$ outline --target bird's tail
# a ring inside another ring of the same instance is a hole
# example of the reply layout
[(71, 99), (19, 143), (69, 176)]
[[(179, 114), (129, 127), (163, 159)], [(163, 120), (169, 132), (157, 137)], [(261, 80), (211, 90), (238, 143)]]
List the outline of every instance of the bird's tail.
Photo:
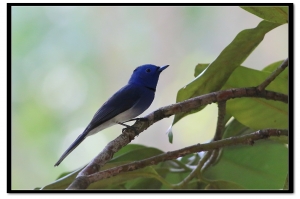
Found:
[(78, 137), (71, 145), (64, 153), (60, 158), (56, 164), (53, 166), (57, 166), (73, 151), (86, 137), (86, 136), (83, 132), (82, 134), (78, 136)]

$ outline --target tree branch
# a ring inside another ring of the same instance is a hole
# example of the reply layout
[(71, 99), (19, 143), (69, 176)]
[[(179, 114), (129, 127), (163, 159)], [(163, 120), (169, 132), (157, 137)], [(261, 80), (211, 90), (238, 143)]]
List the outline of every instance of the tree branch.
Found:
[(288, 96), (283, 94), (265, 90), (261, 91), (254, 87), (249, 88), (244, 88), (230, 89), (211, 93), (193, 98), (171, 105), (163, 107), (151, 113), (144, 117), (147, 121), (143, 120), (135, 122), (133, 126), (135, 130), (128, 128), (123, 131), (123, 133), (114, 140), (107, 144), (107, 146), (80, 172), (75, 180), (71, 184), (67, 189), (83, 189), (87, 187), (88, 182), (84, 176), (92, 174), (99, 171), (102, 166), (114, 156), (112, 155), (132, 141), (136, 135), (144, 131), (150, 126), (156, 122), (164, 118), (183, 112), (188, 112), (201, 106), (230, 99), (244, 97), (250, 97), (263, 98), (271, 100), (280, 101), (284, 103), (288, 103)]
[[(185, 155), (197, 152), (206, 151), (217, 149), (234, 145), (243, 144), (248, 144), (253, 145), (255, 140), (265, 139), (271, 136), (288, 136), (288, 130), (282, 129), (265, 129), (261, 130), (249, 134), (236, 137), (232, 137), (225, 139), (204, 144), (198, 144), (181, 149), (170, 152), (167, 152), (150, 158), (116, 167), (102, 171), (86, 176), (81, 176), (81, 180), (85, 179), (84, 180), (88, 186), (91, 183), (96, 182), (100, 180), (114, 176), (120, 173), (136, 170), (151, 165), (155, 165), (163, 161), (172, 160)], [(183, 185), (195, 175), (192, 171), (193, 175), (190, 174), (187, 180), (181, 184), (179, 186)], [(201, 166), (204, 164), (198, 164)], [(87, 186), (81, 188), (87, 188)], [(176, 184), (175, 187), (178, 187)]]
[[(216, 131), (214, 136), (213, 141), (216, 141), (221, 139), (223, 135), (225, 127), (225, 123), (226, 105), (226, 101), (221, 101), (219, 102), (218, 103), (218, 117)], [(204, 166), (202, 168), (203, 170), (209, 167), (210, 165), (214, 164), (219, 156), (220, 152), (220, 149), (215, 149), (215, 150), (211, 152), (210, 157), (207, 162), (206, 161)]]
[(215, 135), (213, 139), (213, 141), (216, 141), (221, 139), (222, 138), (225, 127), (225, 120), (224, 122), (226, 111), (226, 101), (221, 101), (219, 102), (218, 103), (218, 117), (216, 130)]

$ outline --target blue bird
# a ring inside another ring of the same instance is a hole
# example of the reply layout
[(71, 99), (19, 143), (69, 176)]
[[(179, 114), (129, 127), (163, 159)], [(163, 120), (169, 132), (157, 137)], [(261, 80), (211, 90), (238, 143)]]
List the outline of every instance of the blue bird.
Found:
[(138, 67), (134, 70), (129, 80), (127, 85), (123, 87), (104, 103), (96, 113), (89, 124), (86, 128), (63, 154), (58, 161), (54, 166), (58, 166), (85, 138), (113, 125), (118, 124), (128, 127), (128, 125), (122, 124), (125, 122), (139, 115), (145, 111), (151, 104), (154, 99), (156, 88), (158, 81), (160, 73), (170, 65), (159, 67), (151, 64), (147, 64)]

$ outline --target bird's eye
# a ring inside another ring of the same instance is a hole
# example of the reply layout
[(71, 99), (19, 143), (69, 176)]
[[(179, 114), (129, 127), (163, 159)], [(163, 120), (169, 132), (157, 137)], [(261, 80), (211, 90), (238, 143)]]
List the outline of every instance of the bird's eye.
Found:
[(146, 68), (146, 72), (149, 73), (152, 71), (148, 68), (147, 70)]

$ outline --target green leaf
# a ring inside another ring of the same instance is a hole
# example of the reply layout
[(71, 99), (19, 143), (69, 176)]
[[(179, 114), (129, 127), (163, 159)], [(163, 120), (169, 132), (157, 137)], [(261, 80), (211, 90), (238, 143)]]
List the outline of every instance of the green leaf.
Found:
[[(84, 167), (83, 167), (79, 169), (78, 169), (59, 179), (54, 182), (49, 184), (40, 189), (42, 190), (61, 189), (65, 189), (71, 184), (78, 174)], [(125, 164), (130, 163), (130, 161), (124, 161), (122, 162), (108, 163), (103, 166), (100, 170), (104, 170), (118, 166)]]
[(269, 138), (270, 140), (281, 143), (285, 144), (289, 144), (289, 137), (286, 136), (282, 136), (276, 137), (273, 136)]
[[(106, 179), (94, 183), (89, 186), (88, 189), (94, 189), (98, 188), (101, 189), (116, 188), (115, 186), (121, 185), (129, 181), (138, 177), (152, 177), (161, 180), (159, 176), (153, 176), (158, 174), (152, 170), (154, 169), (150, 167), (150, 170), (148, 167), (141, 169), (135, 171), (129, 172), (131, 175), (128, 174), (128, 172), (119, 174), (119, 175)], [(41, 190), (60, 189), (66, 189), (73, 181), (76, 177), (78, 173), (82, 168), (81, 169), (74, 172), (42, 188)], [(102, 170), (100, 171), (105, 170), (122, 165), (130, 163), (132, 161), (123, 161), (119, 162), (115, 162), (111, 163), (110, 162), (104, 165), (101, 169)]]
[[(70, 172), (62, 177), (58, 179), (52, 183), (49, 184), (41, 188), (41, 190), (50, 190), (65, 189), (71, 184), (78, 174), (84, 167), (81, 168), (76, 170), (72, 172)], [(61, 174), (60, 176), (62, 176)]]
[(193, 189), (197, 189), (204, 190), (207, 185), (207, 184), (197, 179), (194, 179), (190, 181), (184, 188), (185, 189), (191, 189), (189, 190)]
[[(235, 98), (227, 101), (226, 110), (230, 114), (235, 118), (241, 123), (246, 126), (254, 130), (262, 129), (267, 128), (288, 128), (288, 104), (281, 102), (259, 98)], [(225, 84), (222, 89), (223, 90), (230, 88), (253, 87), (258, 85), (264, 81), (271, 73), (252, 69), (244, 67), (238, 67), (233, 73)], [(288, 80), (283, 78), (278, 77), (267, 86), (267, 90), (275, 91), (284, 94), (288, 94)]]
[(209, 63), (204, 63), (206, 64), (199, 64), (195, 67), (194, 76), (195, 77), (196, 77), (202, 73), (209, 65)]
[(141, 149), (145, 148), (145, 146), (137, 144), (130, 144), (126, 145), (126, 146), (122, 148), (114, 154), (113, 158), (111, 159), (117, 158), (117, 157), (126, 153), (134, 150)]
[(241, 6), (241, 8), (261, 18), (271, 22), (276, 23), (283, 24), (288, 22), (288, 8), (287, 6), (283, 7), (278, 7), (280, 6), (275, 7), (259, 6), (261, 7), (249, 6)]
[[(243, 135), (251, 133), (252, 133), (256, 130), (250, 129), (251, 128), (245, 126), (239, 122), (235, 119), (234, 119), (227, 125), (226, 125), (224, 133), (223, 138), (226, 138), (236, 136)], [(268, 139), (285, 144), (288, 144), (288, 140), (289, 141), (287, 136), (283, 136), (275, 137), (273, 136)]]
[(247, 127), (240, 123), (238, 120), (234, 119), (230, 122), (230, 123), (226, 125), (224, 133), (223, 138), (233, 137), (234, 136), (238, 136), (240, 135), (252, 133), (254, 130)]
[[(180, 182), (186, 178), (187, 176), (188, 174), (189, 176), (190, 171), (186, 171), (182, 172), (170, 172), (166, 175), (165, 180), (172, 184), (176, 184)], [(169, 189), (169, 187), (164, 185), (163, 184), (162, 189)]]
[(218, 181), (213, 181), (204, 188), (210, 190), (210, 189), (217, 190), (224, 190), (228, 189), (233, 190), (244, 189), (243, 187), (233, 182), (221, 180), (216, 180)]
[[(124, 185), (126, 189), (126, 187), (125, 183), (129, 182), (134, 179), (139, 178), (146, 178), (155, 179), (159, 181), (166, 186), (170, 188), (171, 186), (170, 184), (159, 175), (157, 173), (153, 167), (151, 166), (149, 166), (144, 168), (132, 171), (121, 173), (116, 176), (110, 177), (112, 178), (104, 179), (102, 180), (91, 184), (88, 188), (89, 189), (111, 189), (115, 187), (113, 186), (120, 185)], [(133, 186), (133, 184), (130, 185)]]
[(253, 146), (233, 146), (224, 148), (222, 156), (217, 164), (204, 170), (203, 176), (212, 180), (221, 180), (230, 181), (242, 186), (246, 189), (281, 189), (285, 181), (288, 170), (288, 150), (286, 146), (282, 144), (268, 140), (263, 140), (259, 141), (256, 141)]
[[(129, 181), (125, 184), (126, 189), (160, 189), (163, 184), (160, 180), (158, 180), (155, 178), (146, 178), (140, 177), (142, 178), (137, 178), (133, 180)], [(162, 167), (163, 163), (162, 165), (161, 163), (153, 167), (156, 172), (160, 177), (157, 177), (160, 179), (165, 177), (169, 172), (169, 168), (167, 167)], [(166, 186), (168, 187), (172, 186), (170, 184), (165, 182)]]
[[(113, 159), (112, 159), (103, 166), (100, 170), (105, 170), (114, 167), (129, 163), (133, 161), (136, 161), (144, 159), (163, 153), (164, 152), (158, 149), (141, 145), (133, 144), (131, 144), (124, 147), (116, 153), (115, 154)], [(42, 189), (66, 189), (76, 177), (77, 175), (84, 167), (81, 168), (76, 170), (72, 172), (69, 172), (63, 173), (59, 179), (52, 183), (43, 187)]]
[(283, 189), (285, 190), (289, 190), (289, 177), (287, 173), (285, 184), (284, 182)]
[(125, 184), (126, 189), (130, 190), (135, 189), (160, 189), (162, 185), (163, 184), (159, 181), (153, 178), (138, 178), (133, 180), (132, 180)]
[(162, 153), (164, 152), (160, 150), (152, 147), (143, 147), (145, 148), (135, 149), (137, 150), (128, 151), (128, 152), (118, 156), (109, 161), (110, 163), (112, 162), (129, 161), (136, 161), (148, 158)]
[[(220, 89), (228, 79), (231, 74), (251, 53), (263, 39), (266, 33), (280, 25), (266, 21), (261, 21), (257, 27), (252, 29), (248, 29), (241, 31), (229, 45), (223, 50), (216, 60), (211, 63), (206, 69), (205, 71), (200, 74), (190, 83), (178, 91), (177, 96), (176, 102), (180, 102), (190, 98), (202, 95), (208, 93), (216, 91)], [(173, 121), (173, 125), (181, 119), (187, 115), (200, 111), (204, 106), (188, 113), (184, 113), (176, 114)]]

